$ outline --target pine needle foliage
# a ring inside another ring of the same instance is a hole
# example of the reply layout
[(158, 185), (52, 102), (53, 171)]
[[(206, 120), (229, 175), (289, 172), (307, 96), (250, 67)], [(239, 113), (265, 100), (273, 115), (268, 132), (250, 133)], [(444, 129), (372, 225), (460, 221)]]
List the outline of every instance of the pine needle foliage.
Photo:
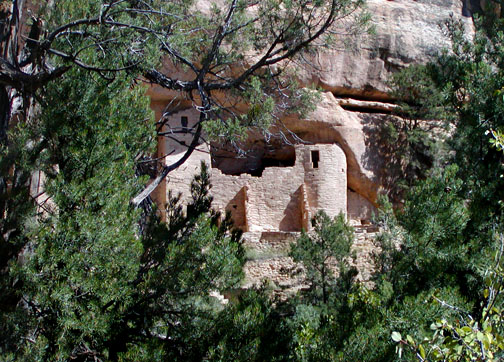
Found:
[(39, 156), (46, 175), (45, 191), (50, 198), (47, 209), (23, 231), (29, 240), (24, 265), (11, 265), (13, 277), (23, 284), (20, 293), (24, 306), (9, 314), (12, 328), (24, 328), (25, 341), (3, 346), (3, 359), (56, 360), (148, 360), (154, 356), (190, 356), (194, 348), (192, 342), (197, 325), (209, 323), (216, 311), (210, 292), (234, 287), (240, 279), (242, 250), (238, 235), (228, 233), (228, 223), (218, 226), (210, 213), (209, 176), (206, 167), (192, 184), (193, 201), (184, 213), (173, 199), (170, 219), (166, 225), (152, 214), (144, 231), (139, 228), (140, 210), (130, 204), (131, 197), (144, 186), (145, 180), (135, 176), (136, 162), (141, 154), (149, 151), (153, 136), (150, 130), (151, 113), (142, 88), (130, 89), (131, 77), (118, 77), (111, 83), (81, 70), (68, 73), (62, 81), (47, 87), (39, 124), (31, 129), (32, 138), (47, 145)]
[(291, 250), (289, 254), (295, 262), (302, 263), (306, 277), (306, 281), (310, 284), (311, 298), (315, 301), (319, 300), (326, 305), (329, 301), (331, 290), (334, 286), (337, 279), (335, 272), (343, 274), (347, 271), (348, 265), (347, 260), (350, 256), (350, 249), (353, 242), (353, 228), (346, 223), (345, 216), (341, 213), (333, 220), (323, 211), (319, 211), (312, 220), (314, 230), (310, 233), (303, 231), (301, 236), (297, 241), (291, 245)]

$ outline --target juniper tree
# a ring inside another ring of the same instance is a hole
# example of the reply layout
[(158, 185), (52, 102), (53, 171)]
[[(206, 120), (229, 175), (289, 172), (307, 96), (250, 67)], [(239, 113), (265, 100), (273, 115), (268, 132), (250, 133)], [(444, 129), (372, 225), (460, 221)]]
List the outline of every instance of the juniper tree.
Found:
[(291, 301), (294, 314), (288, 322), (292, 340), (290, 353), (293, 358), (304, 361), (329, 361), (335, 359), (343, 342), (352, 326), (355, 312), (350, 306), (350, 295), (360, 289), (355, 282), (357, 270), (348, 263), (352, 257), (351, 250), (354, 236), (353, 229), (346, 221), (343, 212), (333, 218), (329, 217), (324, 211), (319, 211), (312, 220), (313, 232), (303, 232), (297, 241), (291, 245), (290, 255), (294, 261), (301, 264), (305, 274), (304, 283), (308, 284), (308, 290), (301, 292), (299, 296)]
[[(437, 102), (451, 112), (449, 119), (453, 128), (448, 141), (452, 149), (450, 162), (457, 164), (459, 184), (456, 190), (460, 198), (459, 206), (441, 213), (453, 219), (452, 225), (460, 224), (457, 229), (448, 226), (432, 231), (446, 241), (457, 235), (460, 240), (451, 245), (441, 240), (433, 251), (437, 253), (428, 258), (435, 265), (442, 265), (444, 283), (457, 283), (460, 287), (459, 293), (465, 297), (467, 304), (462, 300), (449, 300), (434, 289), (432, 301), (441, 306), (441, 316), (430, 320), (434, 331), (417, 337), (427, 337), (423, 343), (420, 338), (406, 338), (407, 333), (413, 335), (419, 329), (412, 327), (395, 336), (395, 341), (403, 341), (409, 347), (400, 350), (412, 352), (411, 357), (420, 360), (455, 360), (472, 359), (491, 360), (502, 358), (500, 310), (503, 304), (500, 297), (502, 241), (502, 185), (503, 155), (499, 146), (499, 135), (503, 125), (502, 73), (503, 69), (502, 34), (503, 22), (495, 11), (496, 2), (488, 2), (484, 16), (475, 17), (477, 32), (472, 40), (465, 36), (462, 25), (450, 18), (445, 22), (447, 33), (453, 43), (452, 50), (441, 55), (437, 61), (428, 65), (428, 73), (432, 82), (446, 96)], [(431, 270), (439, 274), (440, 267), (431, 268), (426, 276), (432, 280)], [(452, 188), (446, 188), (445, 195), (453, 192)], [(460, 215), (461, 208), (465, 208), (464, 215)], [(439, 189), (436, 198), (443, 194)]]
[(241, 248), (237, 237), (227, 233), (226, 224), (219, 227), (210, 213), (209, 178), (205, 169), (192, 185), (193, 201), (184, 213), (175, 200), (170, 201), (167, 225), (152, 214), (141, 234), (138, 223), (140, 210), (130, 204), (131, 196), (143, 186), (145, 179), (135, 177), (135, 164), (139, 155), (149, 150), (153, 135), (149, 130), (150, 112), (142, 89), (131, 90), (128, 86), (130, 79), (118, 77), (111, 83), (81, 70), (70, 70), (60, 81), (47, 87), (39, 122), (35, 128), (25, 130), (47, 145), (39, 156), (44, 160), (46, 178), (45, 191), (51, 200), (38, 217), (33, 217), (25, 226), (22, 236), (28, 239), (24, 265), (11, 265), (10, 277), (20, 284), (17, 294), (21, 301), (12, 311), (3, 311), (6, 325), (15, 334), (2, 341), (3, 359), (60, 360), (76, 359), (81, 360), (116, 360), (121, 356), (130, 360), (151, 359), (160, 356), (183, 359), (201, 351), (192, 345), (194, 336), (204, 332), (203, 326), (210, 321), (213, 312), (210, 292), (234, 287), (241, 276)]

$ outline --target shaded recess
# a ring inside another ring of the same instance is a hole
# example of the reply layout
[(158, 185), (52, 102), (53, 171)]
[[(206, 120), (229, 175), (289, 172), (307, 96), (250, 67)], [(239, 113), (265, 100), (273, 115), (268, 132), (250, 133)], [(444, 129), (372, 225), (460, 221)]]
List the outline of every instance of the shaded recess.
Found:
[(228, 203), (225, 208), (226, 212), (230, 212), (234, 223), (234, 227), (238, 228), (244, 232), (248, 231), (247, 218), (246, 214), (247, 204), (247, 191), (246, 187), (242, 187), (234, 197)]
[(289, 202), (283, 212), (284, 216), (279, 225), (279, 231), (286, 232), (301, 232), (303, 227), (303, 214), (306, 210), (303, 210), (304, 203), (303, 202), (303, 188), (304, 187), (300, 186), (291, 197)]
[(363, 105), (340, 104), (340, 105), (344, 110), (352, 112), (366, 113), (381, 114), (386, 114), (384, 115), (392, 114), (392, 111), (390, 110), (383, 109), (379, 109), (371, 107), (361, 106)]
[(229, 146), (216, 145), (212, 145), (211, 152), (211, 156), (212, 168), (218, 168), (223, 174), (230, 175), (249, 174), (253, 176), (260, 177), (265, 169), (271, 167), (292, 167), (295, 165), (296, 157), (294, 146), (283, 144), (279, 142), (271, 143), (267, 143), (263, 141), (255, 141), (243, 148), (247, 151), (242, 156), (233, 148)]

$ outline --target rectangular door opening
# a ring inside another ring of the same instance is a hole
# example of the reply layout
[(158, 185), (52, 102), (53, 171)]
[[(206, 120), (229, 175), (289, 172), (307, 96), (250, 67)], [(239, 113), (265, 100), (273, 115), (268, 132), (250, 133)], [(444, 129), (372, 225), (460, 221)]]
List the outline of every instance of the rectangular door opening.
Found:
[(186, 133), (189, 131), (187, 130), (188, 124), (188, 117), (184, 116), (182, 116), (181, 119), (182, 132)]
[(312, 164), (313, 168), (318, 168), (319, 163), (320, 159), (319, 152), (318, 150), (312, 150), (311, 153)]

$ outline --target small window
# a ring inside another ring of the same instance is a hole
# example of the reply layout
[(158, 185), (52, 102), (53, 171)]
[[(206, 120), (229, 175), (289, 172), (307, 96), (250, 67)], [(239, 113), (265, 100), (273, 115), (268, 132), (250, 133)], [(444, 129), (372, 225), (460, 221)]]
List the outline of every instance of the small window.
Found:
[(183, 132), (187, 132), (188, 122), (188, 118), (186, 116), (182, 116), (181, 119), (181, 125), (183, 129), (182, 130)]
[(318, 168), (320, 158), (318, 149), (313, 151), (311, 151), (311, 155), (312, 163), (313, 168)]

